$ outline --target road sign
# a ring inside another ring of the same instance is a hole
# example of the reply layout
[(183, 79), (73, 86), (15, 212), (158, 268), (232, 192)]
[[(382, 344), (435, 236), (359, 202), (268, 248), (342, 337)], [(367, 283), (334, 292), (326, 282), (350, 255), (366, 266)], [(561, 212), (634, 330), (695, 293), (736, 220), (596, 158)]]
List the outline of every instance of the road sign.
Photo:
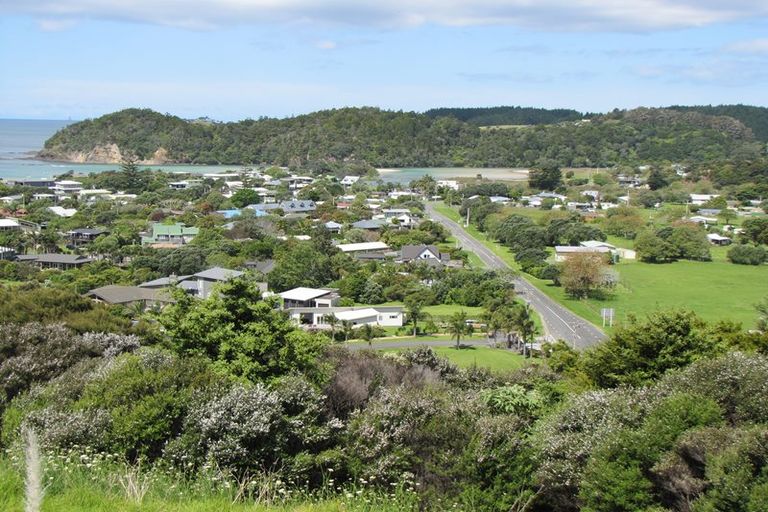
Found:
[(601, 308), (601, 315), (603, 323), (603, 327), (605, 327), (607, 322), (609, 326), (612, 326), (614, 317), (615, 310), (612, 308)]

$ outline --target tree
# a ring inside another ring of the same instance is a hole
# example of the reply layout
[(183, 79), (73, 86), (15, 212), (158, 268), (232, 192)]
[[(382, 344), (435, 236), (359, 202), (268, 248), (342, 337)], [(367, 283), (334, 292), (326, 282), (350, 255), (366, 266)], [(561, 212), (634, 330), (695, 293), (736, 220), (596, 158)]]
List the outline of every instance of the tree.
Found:
[(425, 315), (423, 309), (427, 304), (427, 294), (420, 290), (410, 294), (405, 297), (404, 302), (406, 309), (406, 313), (408, 320), (413, 326), (413, 337), (417, 336), (418, 321), (422, 319)]
[(561, 284), (567, 293), (575, 298), (586, 298), (606, 287), (605, 274), (608, 268), (604, 255), (597, 253), (575, 253), (568, 256), (566, 260), (561, 264), (561, 270), (559, 278)]
[(350, 320), (341, 320), (341, 327), (345, 337), (345, 342), (348, 342), (352, 334), (353, 334), (354, 326), (353, 322)]
[(531, 188), (542, 190), (554, 190), (562, 185), (562, 174), (560, 169), (556, 164), (552, 163), (530, 171), (528, 183)]
[(754, 246), (746, 244), (739, 244), (730, 248), (727, 254), (728, 259), (733, 263), (737, 264), (754, 265), (760, 265), (768, 261), (768, 250), (761, 246)]
[(146, 187), (148, 180), (139, 170), (135, 156), (128, 154), (125, 155), (121, 163), (121, 168), (119, 180), (122, 188), (128, 193), (138, 194), (143, 192)]
[(614, 387), (622, 385), (639, 386), (656, 379), (668, 370), (687, 366), (697, 359), (709, 357), (717, 353), (719, 348), (706, 331), (704, 322), (691, 311), (678, 310), (661, 312), (649, 315), (643, 323), (634, 317), (630, 317), (629, 322), (617, 330), (610, 338), (591, 349), (584, 356), (583, 367), (588, 376), (600, 387)]
[(466, 311), (460, 310), (449, 317), (447, 329), (452, 339), (456, 339), (456, 348), (460, 349), (460, 341), (463, 335), (472, 333), (472, 327), (467, 322), (468, 317)]
[(654, 191), (665, 187), (669, 185), (669, 181), (668, 177), (662, 170), (655, 166), (651, 171), (648, 178), (647, 183), (650, 189)]
[(325, 316), (325, 321), (329, 326), (331, 330), (331, 339), (335, 341), (335, 333), (340, 321), (335, 314), (331, 313), (331, 314)]
[(755, 244), (761, 244), (768, 245), (768, 217), (762, 218), (759, 217), (755, 218), (751, 218), (744, 221), (742, 225), (743, 233), (743, 237)]
[(170, 346), (179, 354), (190, 356), (203, 356), (214, 362), (215, 366), (234, 376), (256, 381), (271, 379), (294, 372), (306, 373), (309, 378), (316, 378), (317, 358), (323, 351), (328, 339), (324, 336), (305, 332), (293, 324), (284, 312), (277, 309), (274, 300), (262, 300), (259, 288), (251, 281), (239, 277), (221, 285), (218, 292), (203, 300), (195, 299), (179, 289), (174, 295), (176, 303), (167, 307), (159, 317), (160, 324), (164, 327)]
[(358, 328), (358, 333), (359, 337), (367, 342), (369, 347), (372, 347), (372, 342), (376, 335), (376, 331), (374, 327), (370, 324), (367, 323)]
[(756, 311), (758, 312), (759, 316), (757, 323), (757, 329), (763, 332), (768, 332), (768, 295), (762, 301), (755, 306)]
[(514, 324), (523, 342), (523, 355), (526, 356), (526, 346), (531, 340), (536, 331), (536, 326), (533, 317), (533, 313), (530, 304), (516, 304), (514, 308)]
[(236, 207), (241, 208), (245, 207), (252, 204), (256, 204), (260, 202), (260, 198), (257, 192), (252, 189), (243, 188), (239, 190), (232, 196), (230, 200)]

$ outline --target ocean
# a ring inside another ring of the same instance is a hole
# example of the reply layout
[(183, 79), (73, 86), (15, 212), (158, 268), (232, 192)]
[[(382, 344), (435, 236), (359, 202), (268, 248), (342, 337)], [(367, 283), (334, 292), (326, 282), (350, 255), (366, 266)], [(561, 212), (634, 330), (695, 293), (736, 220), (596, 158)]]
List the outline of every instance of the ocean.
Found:
[[(119, 169), (119, 164), (80, 164), (44, 161), (34, 159), (34, 155), (42, 148), (46, 140), (73, 121), (55, 120), (30, 120), (0, 119), (0, 180), (19, 179), (42, 179), (55, 177), (71, 170), (78, 174), (82, 174)], [(479, 168), (408, 168), (404, 169), (386, 169), (381, 172), (382, 180), (398, 183), (407, 183), (428, 173), (436, 179), (453, 179), (461, 177), (474, 177), (479, 174), (489, 179), (518, 180), (527, 180), (527, 173), (519, 169)], [(163, 165), (146, 167), (172, 172), (193, 173), (200, 174), (239, 170), (239, 166), (201, 165)]]

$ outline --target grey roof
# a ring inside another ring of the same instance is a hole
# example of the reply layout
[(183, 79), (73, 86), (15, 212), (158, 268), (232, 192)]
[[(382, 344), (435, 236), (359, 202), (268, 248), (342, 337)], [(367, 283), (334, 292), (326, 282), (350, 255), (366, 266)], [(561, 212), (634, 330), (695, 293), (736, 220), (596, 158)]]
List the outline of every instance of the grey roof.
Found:
[(280, 204), (276, 203), (260, 203), (256, 204), (253, 204), (246, 207), (254, 210), (258, 210), (267, 211), (275, 209), (280, 208)]
[(314, 201), (308, 200), (293, 200), (291, 201), (284, 201), (280, 203), (280, 208), (286, 213), (297, 213), (313, 211), (317, 208)]
[(247, 262), (246, 265), (248, 268), (252, 268), (264, 274), (268, 274), (274, 269), (275, 265), (275, 261), (272, 259), (266, 259), (268, 260)]
[(92, 259), (81, 255), (46, 253), (47, 254), (25, 255), (19, 258), (20, 260), (31, 261), (35, 261), (43, 263), (79, 264), (84, 264), (93, 261)]
[(110, 285), (90, 290), (86, 295), (90, 297), (94, 297), (111, 304), (122, 304), (140, 301), (174, 302), (165, 290), (158, 290), (142, 288), (137, 286), (126, 286)]
[(333, 221), (328, 221), (330, 222), (327, 222), (323, 225), (328, 229), (338, 229), (342, 227), (342, 226), (343, 225)]
[(406, 245), (401, 248), (401, 259), (404, 261), (409, 261), (418, 258), (420, 254), (426, 250), (430, 251), (434, 254), (437, 259), (441, 258), (441, 253), (437, 247), (433, 245)]
[(213, 267), (197, 273), (192, 276), (193, 277), (209, 280), (220, 281), (225, 281), (242, 276), (245, 272), (217, 267)]
[(383, 227), (387, 222), (379, 219), (373, 219), (371, 220), (363, 220), (353, 223), (351, 227), (358, 229), (379, 229)]
[(187, 275), (185, 276), (175, 276), (163, 277), (153, 280), (142, 283), (137, 286), (147, 288), (166, 287), (184, 280), (191, 276)]

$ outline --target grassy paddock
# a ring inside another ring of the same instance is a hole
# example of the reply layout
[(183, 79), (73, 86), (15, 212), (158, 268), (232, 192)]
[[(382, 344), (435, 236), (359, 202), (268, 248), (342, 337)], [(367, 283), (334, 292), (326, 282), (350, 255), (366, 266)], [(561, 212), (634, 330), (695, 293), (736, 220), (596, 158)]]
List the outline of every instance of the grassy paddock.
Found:
[[(596, 324), (601, 325), (600, 308), (616, 308), (616, 322), (624, 321), (630, 313), (640, 316), (662, 309), (685, 308), (693, 310), (707, 321), (730, 320), (738, 321), (750, 329), (758, 316), (753, 306), (768, 293), (768, 266), (748, 266), (731, 264), (726, 260), (727, 247), (711, 247), (713, 262), (682, 261), (665, 264), (653, 264), (634, 261), (624, 261), (615, 266), (620, 276), (620, 285), (606, 300), (576, 300), (567, 296), (562, 288), (554, 286), (550, 283), (525, 275), (529, 281), (546, 294), (577, 314)], [(471, 227), (466, 231), (485, 245), (513, 268), (518, 269), (512, 252)], [(438, 204), (436, 210), (454, 219), (459, 218), (456, 210)], [(609, 241), (620, 247), (633, 247), (633, 242), (613, 236)]]
[[(452, 347), (431, 347), (434, 352), (440, 357), (446, 358), (458, 366), (465, 368), (475, 366), (483, 368), (487, 368), (493, 371), (500, 372), (508, 371), (517, 369), (525, 365), (527, 360), (518, 354), (507, 350), (480, 346), (472, 346), (459, 349)], [(387, 352), (397, 352), (404, 349), (392, 349)]]

